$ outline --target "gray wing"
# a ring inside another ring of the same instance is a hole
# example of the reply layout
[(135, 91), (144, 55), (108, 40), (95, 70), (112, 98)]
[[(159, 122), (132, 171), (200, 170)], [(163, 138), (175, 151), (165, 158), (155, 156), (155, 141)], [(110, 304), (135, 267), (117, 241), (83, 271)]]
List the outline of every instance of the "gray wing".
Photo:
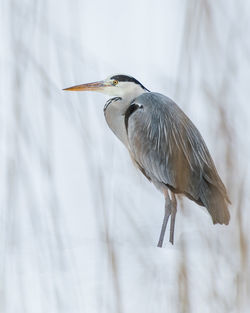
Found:
[(229, 201), (226, 192), (226, 190), (217, 172), (212, 159), (204, 141), (196, 127), (178, 106), (172, 100), (165, 96), (157, 93), (145, 93), (135, 99), (128, 110), (125, 118), (131, 155), (134, 159), (144, 174), (154, 182), (162, 183), (166, 185), (173, 191), (177, 193), (183, 193), (199, 204), (208, 207), (209, 205), (204, 198), (204, 183), (214, 186), (219, 192), (223, 198)]

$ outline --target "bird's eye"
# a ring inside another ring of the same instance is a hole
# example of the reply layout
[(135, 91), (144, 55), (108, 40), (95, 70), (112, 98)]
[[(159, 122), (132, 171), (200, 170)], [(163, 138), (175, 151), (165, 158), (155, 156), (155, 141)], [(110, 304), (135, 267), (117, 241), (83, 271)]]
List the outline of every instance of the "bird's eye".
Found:
[(117, 80), (113, 80), (113, 84), (115, 87), (118, 83), (118, 81)]

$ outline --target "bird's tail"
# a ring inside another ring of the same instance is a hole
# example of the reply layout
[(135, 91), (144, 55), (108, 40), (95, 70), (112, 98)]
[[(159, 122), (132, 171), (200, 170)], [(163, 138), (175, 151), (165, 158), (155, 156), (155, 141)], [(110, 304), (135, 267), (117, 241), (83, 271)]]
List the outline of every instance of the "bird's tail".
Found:
[(227, 196), (227, 194), (223, 195), (221, 191), (217, 187), (212, 184), (211, 184), (205, 180), (203, 180), (200, 191), (200, 198), (204, 205), (207, 209), (211, 216), (214, 224), (218, 223), (221, 224), (228, 224), (230, 219), (230, 214), (228, 209), (228, 205), (230, 202)]

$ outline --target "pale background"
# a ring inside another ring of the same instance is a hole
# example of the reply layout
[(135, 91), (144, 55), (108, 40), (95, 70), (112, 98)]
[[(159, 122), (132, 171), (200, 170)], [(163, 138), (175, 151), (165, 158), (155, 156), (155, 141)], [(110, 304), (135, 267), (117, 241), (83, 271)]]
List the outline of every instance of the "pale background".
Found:
[[(250, 218), (249, 208), (250, 108), (250, 1), (146, 0), (142, 1), (52, 0), (35, 1), (27, 0), (0, 0), (0, 214), (0, 313), (77, 313), (191, 312), (198, 313), (249, 312), (250, 302), (249, 234)], [(134, 167), (126, 150), (107, 127), (103, 115), (103, 107), (107, 99), (100, 94), (62, 92), (62, 88), (77, 84), (99, 80), (113, 73), (122, 73), (134, 76), (150, 90), (164, 93), (175, 100), (192, 120), (203, 135), (221, 176), (227, 187), (232, 203), (230, 207), (231, 221), (229, 226), (214, 226), (205, 210), (183, 197), (179, 202), (177, 217), (175, 246), (171, 246), (166, 239), (163, 250), (156, 247), (162, 221), (164, 198)]]

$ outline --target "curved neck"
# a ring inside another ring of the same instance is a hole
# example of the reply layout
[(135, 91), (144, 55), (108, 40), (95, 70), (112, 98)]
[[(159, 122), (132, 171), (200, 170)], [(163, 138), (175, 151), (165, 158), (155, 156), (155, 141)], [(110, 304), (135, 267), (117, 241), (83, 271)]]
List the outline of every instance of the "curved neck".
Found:
[(128, 147), (127, 134), (125, 124), (125, 113), (133, 100), (140, 95), (148, 91), (144, 89), (141, 89), (137, 94), (133, 93), (134, 94), (126, 94), (126, 96), (122, 98), (120, 97), (115, 97), (107, 101), (104, 108), (104, 113), (106, 121), (108, 125), (113, 132), (124, 144), (128, 149)]

